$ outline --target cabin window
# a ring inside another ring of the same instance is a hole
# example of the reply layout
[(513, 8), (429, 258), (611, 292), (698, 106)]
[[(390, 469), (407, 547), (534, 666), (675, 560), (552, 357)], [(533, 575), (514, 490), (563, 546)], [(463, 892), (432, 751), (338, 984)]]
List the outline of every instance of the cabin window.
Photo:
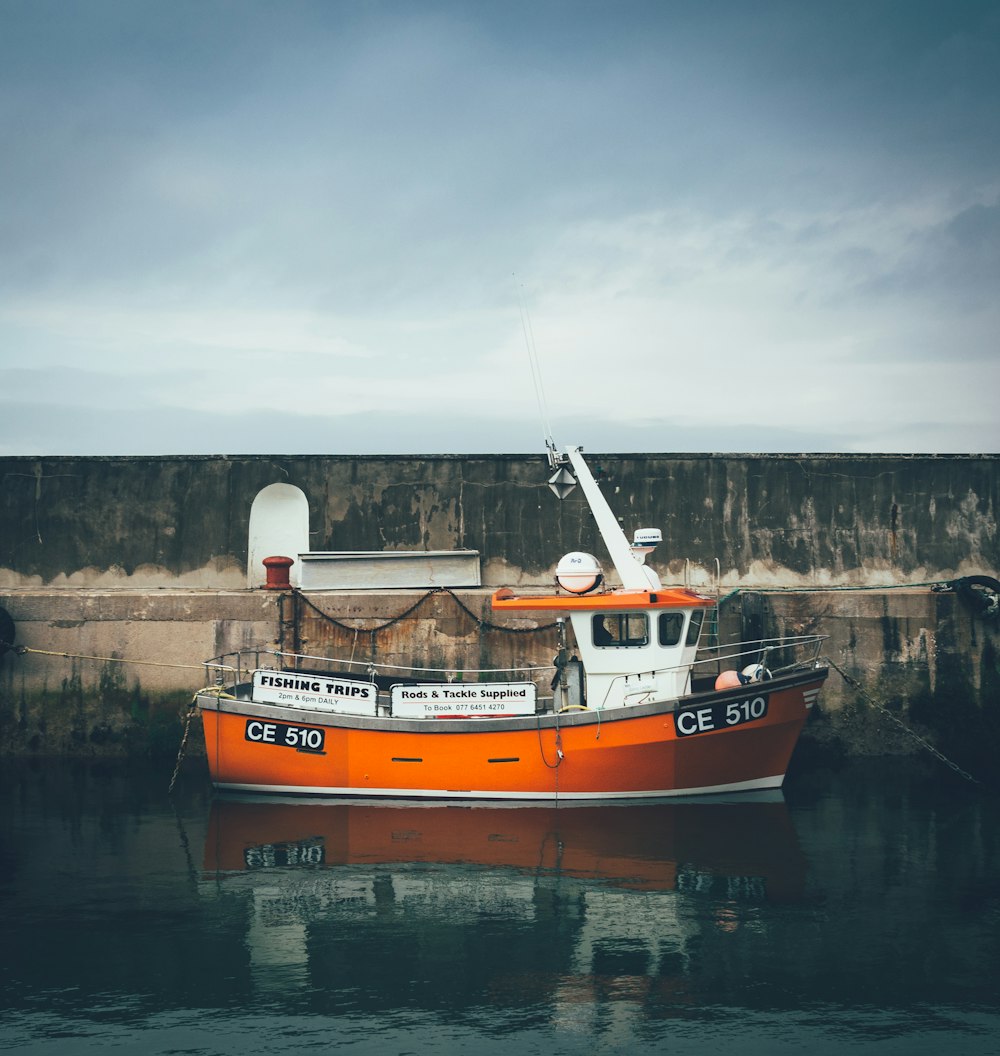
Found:
[(684, 626), (685, 612), (664, 612), (659, 615), (658, 624), (658, 640), (660, 646), (676, 646), (680, 641)]
[(692, 612), (688, 629), (686, 640), (686, 646), (692, 646), (697, 645), (704, 617), (704, 610), (696, 610)]
[(614, 614), (594, 615), (592, 625), (593, 641), (596, 646), (613, 647), (636, 647), (648, 645), (649, 640), (648, 617), (644, 614)]

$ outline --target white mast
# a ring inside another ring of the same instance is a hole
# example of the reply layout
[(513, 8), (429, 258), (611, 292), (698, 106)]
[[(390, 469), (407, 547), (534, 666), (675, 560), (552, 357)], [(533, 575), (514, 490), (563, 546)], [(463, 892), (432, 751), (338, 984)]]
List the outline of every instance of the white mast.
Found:
[(649, 591), (653, 585), (648, 570), (638, 561), (615, 515), (612, 511), (584, 459), (580, 447), (568, 446), (564, 457), (572, 466), (574, 474), (585, 495), (607, 549), (625, 589), (639, 591)]

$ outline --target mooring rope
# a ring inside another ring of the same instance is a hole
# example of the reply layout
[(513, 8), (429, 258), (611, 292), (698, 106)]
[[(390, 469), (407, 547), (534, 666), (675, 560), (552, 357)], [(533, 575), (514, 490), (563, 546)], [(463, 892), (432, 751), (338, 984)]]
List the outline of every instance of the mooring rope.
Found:
[(834, 661), (828, 657), (822, 657), (823, 661), (839, 673), (846, 683), (854, 689), (869, 705), (888, 718), (906, 734), (931, 754), (963, 778), (974, 784), (981, 786), (981, 782), (944, 755), (924, 738), (911, 729), (881, 703), (869, 694), (858, 681), (848, 674)]
[(555, 712), (555, 739), (554, 746), (556, 750), (556, 763), (550, 764), (546, 758), (545, 751), (542, 739), (542, 732), (540, 716), (536, 716), (536, 727), (539, 751), (542, 762), (549, 769), (558, 770), (563, 760), (564, 756), (562, 749), (562, 745), (561, 730), (559, 725), (558, 712)]
[(203, 665), (184, 664), (128, 659), (127, 658), (68, 653), (33, 648), (19, 645), (14, 648), (18, 655), (31, 654), (73, 659), (98, 661), (103, 662), (188, 670), (203, 671)]

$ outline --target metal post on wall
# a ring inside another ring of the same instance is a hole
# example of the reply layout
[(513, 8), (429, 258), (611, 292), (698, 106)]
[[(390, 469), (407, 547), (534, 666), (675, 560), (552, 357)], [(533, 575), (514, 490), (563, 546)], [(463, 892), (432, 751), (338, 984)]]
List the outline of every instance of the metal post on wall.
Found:
[(279, 651), (284, 652), (290, 651), (298, 655), (301, 651), (301, 605), (297, 591), (282, 592), (278, 599), (279, 606), (278, 637)]

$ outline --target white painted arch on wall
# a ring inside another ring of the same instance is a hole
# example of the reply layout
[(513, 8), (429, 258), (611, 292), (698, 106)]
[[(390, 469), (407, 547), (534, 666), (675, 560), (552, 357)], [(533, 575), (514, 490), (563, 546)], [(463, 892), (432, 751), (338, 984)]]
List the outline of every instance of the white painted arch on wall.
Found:
[(282, 482), (265, 486), (253, 499), (250, 515), (247, 581), (250, 588), (263, 586), (267, 579), (263, 559), (270, 556), (287, 556), (295, 561), (290, 570), (290, 582), (294, 587), (300, 584), (300, 563), (297, 555), (309, 552), (309, 510), (307, 496), (297, 487)]

